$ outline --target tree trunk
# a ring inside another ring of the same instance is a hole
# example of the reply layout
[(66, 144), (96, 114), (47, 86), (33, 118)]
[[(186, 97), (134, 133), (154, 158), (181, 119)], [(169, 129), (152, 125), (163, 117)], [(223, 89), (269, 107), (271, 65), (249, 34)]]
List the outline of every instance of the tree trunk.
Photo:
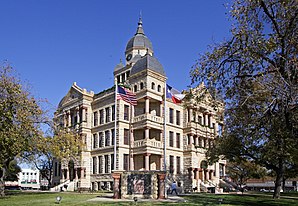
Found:
[(4, 178), (6, 174), (6, 170), (4, 166), (2, 169), (1, 167), (2, 172), (2, 176), (0, 178), (0, 197), (6, 196), (5, 195), (5, 183)]
[(276, 174), (275, 187), (273, 197), (275, 199), (279, 199), (280, 197), (280, 193), (282, 185), (282, 184), (284, 173), (283, 161), (281, 160), (279, 160), (279, 167), (277, 171), (276, 170)]

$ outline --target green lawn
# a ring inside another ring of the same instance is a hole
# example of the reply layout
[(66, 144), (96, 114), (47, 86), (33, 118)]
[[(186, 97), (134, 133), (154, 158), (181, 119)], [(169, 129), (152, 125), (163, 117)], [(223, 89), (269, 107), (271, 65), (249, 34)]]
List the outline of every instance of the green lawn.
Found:
[[(67, 193), (52, 193), (30, 192), (17, 192), (11, 192), (5, 197), (0, 199), (0, 206), (48, 206), (53, 205), (51, 206), (59, 205), (55, 203), (55, 199), (58, 195), (62, 197), (61, 206), (71, 206), (78, 205), (82, 206), (89, 205), (101, 205), (110, 206), (114, 205), (123, 206), (136, 205), (132, 202), (87, 202), (88, 199), (91, 199), (103, 195), (99, 193), (89, 194)], [(274, 200), (268, 196), (263, 196), (262, 194), (252, 195), (232, 195), (234, 194), (226, 195), (204, 194), (197, 194), (193, 195), (188, 195), (183, 197), (188, 201), (185, 203), (174, 203), (150, 201), (146, 202), (139, 202), (136, 204), (141, 206), (158, 205), (191, 205), (206, 206), (219, 205), (218, 199), (222, 199), (223, 201), (221, 205), (229, 206), (241, 206), (239, 205), (248, 206), (250, 205), (255, 206), (294, 206), (298, 205), (298, 199), (291, 199), (283, 198), (279, 200)]]

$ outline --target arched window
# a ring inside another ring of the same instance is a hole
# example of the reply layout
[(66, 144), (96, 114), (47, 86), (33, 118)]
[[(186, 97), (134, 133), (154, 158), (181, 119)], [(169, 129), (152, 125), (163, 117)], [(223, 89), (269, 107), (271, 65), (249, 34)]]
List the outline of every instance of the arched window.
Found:
[(137, 92), (137, 85), (135, 85), (134, 88), (134, 92)]
[(140, 89), (141, 91), (144, 87), (144, 83), (142, 81), (140, 84)]
[(152, 82), (151, 89), (154, 90), (155, 90), (155, 84), (156, 83)]
[(161, 93), (161, 86), (159, 84), (157, 88), (159, 93), (160, 91)]

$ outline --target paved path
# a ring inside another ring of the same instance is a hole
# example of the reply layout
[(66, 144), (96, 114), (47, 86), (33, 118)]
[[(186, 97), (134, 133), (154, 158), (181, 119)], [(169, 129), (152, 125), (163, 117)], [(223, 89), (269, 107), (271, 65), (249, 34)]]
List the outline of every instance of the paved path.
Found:
[[(116, 202), (134, 202), (134, 200), (130, 199), (114, 199), (112, 198), (113, 194), (107, 194), (103, 195), (100, 195), (95, 198), (89, 199), (88, 201), (96, 202), (99, 201), (107, 202), (111, 201)], [(138, 202), (144, 202), (148, 201), (159, 202), (186, 202), (186, 200), (182, 197), (181, 196), (169, 195), (167, 199), (138, 199)]]

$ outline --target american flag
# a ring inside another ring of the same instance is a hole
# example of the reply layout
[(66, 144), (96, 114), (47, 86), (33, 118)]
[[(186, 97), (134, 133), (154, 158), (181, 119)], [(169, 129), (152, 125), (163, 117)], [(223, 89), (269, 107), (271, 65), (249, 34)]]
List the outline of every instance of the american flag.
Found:
[(136, 95), (129, 90), (120, 86), (118, 86), (117, 100), (122, 100), (132, 105), (137, 105), (137, 102)]

